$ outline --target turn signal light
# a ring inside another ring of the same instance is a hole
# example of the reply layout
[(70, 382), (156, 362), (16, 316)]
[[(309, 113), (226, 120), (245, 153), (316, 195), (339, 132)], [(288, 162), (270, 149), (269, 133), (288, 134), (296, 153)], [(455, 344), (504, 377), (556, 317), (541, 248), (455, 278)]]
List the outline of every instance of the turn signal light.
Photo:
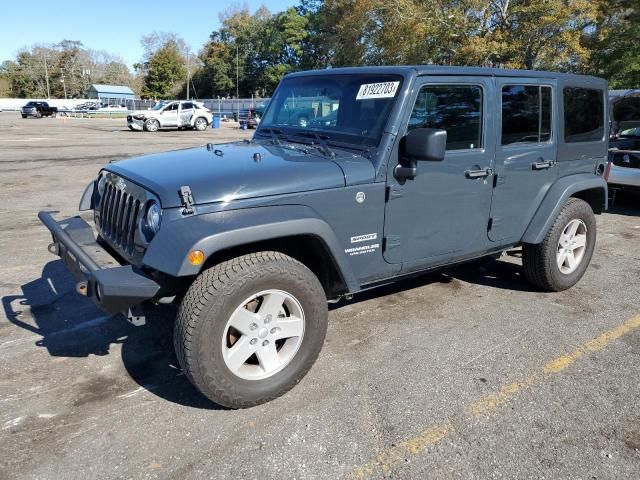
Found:
[(204, 262), (205, 256), (203, 252), (199, 250), (194, 250), (189, 252), (188, 257), (188, 262), (194, 266), (198, 266), (202, 264)]

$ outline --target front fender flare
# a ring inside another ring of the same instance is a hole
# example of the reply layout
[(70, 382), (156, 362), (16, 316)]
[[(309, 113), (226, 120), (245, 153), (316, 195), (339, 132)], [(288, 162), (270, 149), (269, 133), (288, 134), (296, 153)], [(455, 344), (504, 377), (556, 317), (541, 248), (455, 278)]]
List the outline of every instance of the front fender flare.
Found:
[(602, 189), (604, 201), (603, 209), (607, 210), (607, 184), (604, 178), (585, 173), (571, 175), (558, 179), (550, 188), (524, 233), (522, 240), (523, 243), (536, 244), (541, 243), (564, 205), (569, 198), (577, 193), (588, 190), (598, 189)]
[(299, 235), (313, 235), (322, 241), (329, 251), (341, 277), (350, 292), (359, 290), (359, 286), (343, 250), (332, 228), (309, 207), (298, 205), (284, 205), (233, 210), (183, 217), (179, 215), (167, 222), (163, 221), (162, 227), (149, 246), (143, 259), (144, 265), (176, 277), (195, 275), (199, 273), (201, 267), (191, 265), (187, 260), (187, 253), (192, 250), (202, 250), (207, 258), (219, 251), (256, 242)]

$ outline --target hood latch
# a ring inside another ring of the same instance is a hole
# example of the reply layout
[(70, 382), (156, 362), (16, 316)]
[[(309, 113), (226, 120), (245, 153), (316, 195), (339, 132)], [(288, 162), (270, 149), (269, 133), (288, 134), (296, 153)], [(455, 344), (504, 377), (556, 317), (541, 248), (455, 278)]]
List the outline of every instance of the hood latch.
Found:
[(193, 198), (192, 193), (189, 186), (181, 186), (179, 193), (183, 207), (182, 214), (185, 215), (189, 215), (194, 213), (194, 207), (193, 209), (194, 202)]

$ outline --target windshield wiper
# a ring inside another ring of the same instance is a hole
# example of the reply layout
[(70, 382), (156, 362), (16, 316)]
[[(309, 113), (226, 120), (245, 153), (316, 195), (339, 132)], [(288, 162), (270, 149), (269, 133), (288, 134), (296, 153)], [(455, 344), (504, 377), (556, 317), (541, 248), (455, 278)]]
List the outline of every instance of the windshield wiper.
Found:
[(261, 134), (267, 134), (272, 138), (271, 143), (275, 144), (276, 145), (281, 145), (281, 141), (278, 135), (283, 133), (282, 132), (282, 131), (277, 129), (269, 128), (259, 128), (256, 133)]
[[(310, 154), (307, 149), (291, 145), (283, 144), (280, 135), (283, 134), (282, 130), (264, 127), (257, 130), (256, 133), (262, 135), (269, 136), (271, 139), (271, 143), (280, 147), (288, 149), (292, 149), (300, 151), (306, 154)], [(287, 140), (284, 136), (283, 140)]]
[(337, 154), (330, 148), (326, 141), (329, 137), (324, 135), (320, 135), (315, 132), (292, 132), (291, 135), (312, 138), (316, 143), (312, 141), (311, 146), (317, 146), (320, 151), (325, 155), (329, 157), (333, 157)]

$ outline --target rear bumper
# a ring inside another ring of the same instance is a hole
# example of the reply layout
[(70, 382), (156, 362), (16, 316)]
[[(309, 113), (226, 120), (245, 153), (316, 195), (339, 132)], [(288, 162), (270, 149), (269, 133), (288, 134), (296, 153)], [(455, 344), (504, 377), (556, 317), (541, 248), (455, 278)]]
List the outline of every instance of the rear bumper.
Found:
[(610, 186), (620, 186), (640, 189), (640, 168), (630, 168), (611, 165), (611, 167), (607, 181)]
[(98, 307), (109, 314), (125, 312), (131, 307), (153, 298), (160, 291), (160, 285), (154, 280), (132, 265), (121, 266), (116, 259), (97, 243), (91, 226), (78, 216), (59, 221), (55, 220), (49, 212), (40, 211), (38, 217), (51, 233), (53, 241), (48, 250), (60, 257), (78, 282), (76, 288), (78, 292), (91, 298)]

